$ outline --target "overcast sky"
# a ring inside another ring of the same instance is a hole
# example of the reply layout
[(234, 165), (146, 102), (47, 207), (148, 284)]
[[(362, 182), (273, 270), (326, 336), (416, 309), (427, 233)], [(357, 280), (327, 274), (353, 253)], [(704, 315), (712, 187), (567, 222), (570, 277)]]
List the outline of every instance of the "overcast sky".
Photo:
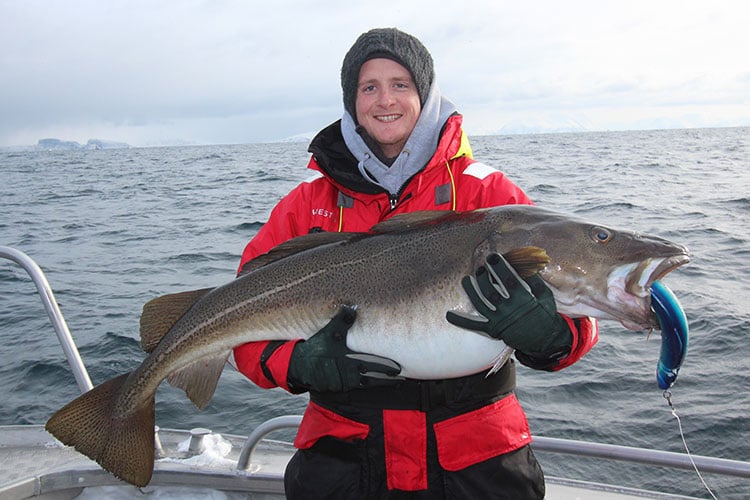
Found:
[(575, 127), (600, 130), (750, 125), (750, 3), (745, 0), (552, 1), (381, 1), (373, 2), (310, 0), (306, 1), (0, 0), (0, 146), (35, 144), (39, 138), (52, 137), (84, 143), (90, 138), (120, 141), (134, 145), (238, 143), (272, 141), (317, 130), (340, 117), (342, 109), (339, 74), (342, 57), (360, 33), (374, 27), (394, 26), (418, 36), (433, 54), (439, 86), (465, 116), (465, 128), (471, 135), (536, 129), (546, 131)]

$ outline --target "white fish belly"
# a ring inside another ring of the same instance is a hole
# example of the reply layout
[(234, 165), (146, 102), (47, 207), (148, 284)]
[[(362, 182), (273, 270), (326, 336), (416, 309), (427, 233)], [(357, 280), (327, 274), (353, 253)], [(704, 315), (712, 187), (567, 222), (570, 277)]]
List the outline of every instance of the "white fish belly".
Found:
[(401, 375), (408, 378), (423, 379), (441, 379), (458, 377), (473, 374), (491, 368), (501, 355), (507, 355), (505, 343), (472, 331), (456, 327), (445, 320), (445, 308), (440, 308), (433, 311), (416, 309), (412, 303), (410, 315), (402, 314), (367, 314), (366, 309), (360, 310), (357, 320), (350, 330), (347, 339), (347, 345), (351, 350), (387, 357), (399, 363), (402, 368)]

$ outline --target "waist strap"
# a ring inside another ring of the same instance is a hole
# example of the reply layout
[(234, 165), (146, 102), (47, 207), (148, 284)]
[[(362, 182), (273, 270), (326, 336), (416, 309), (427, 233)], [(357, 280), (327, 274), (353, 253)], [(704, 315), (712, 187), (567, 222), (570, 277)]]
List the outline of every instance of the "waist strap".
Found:
[(357, 389), (342, 393), (326, 392), (310, 392), (310, 400), (329, 408), (340, 404), (351, 405), (367, 408), (429, 411), (433, 408), (459, 402), (482, 401), (510, 393), (515, 389), (515, 367), (513, 361), (509, 359), (498, 372), (488, 377), (484, 372), (464, 377), (441, 380), (425, 380), (407, 379), (394, 386), (376, 387), (365, 389)]

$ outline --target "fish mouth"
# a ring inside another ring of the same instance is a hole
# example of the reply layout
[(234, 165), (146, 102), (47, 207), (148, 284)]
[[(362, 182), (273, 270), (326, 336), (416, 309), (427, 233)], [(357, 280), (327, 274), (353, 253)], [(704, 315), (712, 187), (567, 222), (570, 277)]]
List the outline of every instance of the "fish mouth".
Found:
[(633, 266), (625, 276), (624, 281), (620, 281), (615, 274), (615, 280), (611, 281), (607, 297), (616, 298), (615, 305), (626, 306), (620, 308), (616, 307), (613, 316), (626, 328), (632, 330), (659, 329), (659, 321), (651, 306), (651, 285), (682, 265), (687, 264), (691, 259), (686, 250), (685, 253), (674, 255), (664, 258), (650, 259), (642, 261)]
[(628, 275), (626, 281), (626, 289), (632, 294), (638, 296), (650, 295), (649, 289), (653, 282), (659, 280), (667, 274), (690, 261), (690, 256), (686, 253), (672, 256), (661, 259), (651, 259), (640, 262)]
[(644, 259), (619, 265), (611, 269), (603, 285), (582, 279), (576, 284), (563, 281), (546, 281), (555, 295), (558, 312), (573, 317), (591, 316), (603, 320), (616, 320), (629, 330), (639, 331), (659, 328), (658, 319), (651, 307), (651, 285), (669, 273), (690, 261), (689, 254), (685, 248), (684, 251)]

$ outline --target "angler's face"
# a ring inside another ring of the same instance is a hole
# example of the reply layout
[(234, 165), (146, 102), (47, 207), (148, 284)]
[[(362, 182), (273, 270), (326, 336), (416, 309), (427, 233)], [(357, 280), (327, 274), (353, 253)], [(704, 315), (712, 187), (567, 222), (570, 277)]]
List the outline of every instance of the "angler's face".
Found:
[(410, 73), (406, 68), (392, 60), (383, 58), (367, 60), (360, 69), (356, 99), (356, 117), (358, 122), (380, 146), (387, 157), (393, 158), (401, 152), (419, 117), (421, 110), (419, 94)]

